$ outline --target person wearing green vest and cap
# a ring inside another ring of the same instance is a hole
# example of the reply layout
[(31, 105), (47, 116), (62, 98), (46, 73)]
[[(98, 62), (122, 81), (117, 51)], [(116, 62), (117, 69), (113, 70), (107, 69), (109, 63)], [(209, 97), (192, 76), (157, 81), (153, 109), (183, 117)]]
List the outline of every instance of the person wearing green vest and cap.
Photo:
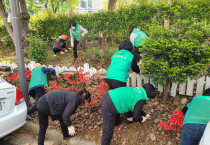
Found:
[(66, 35), (62, 35), (58, 37), (55, 41), (53, 46), (54, 58), (56, 55), (56, 53), (60, 52), (60, 54), (65, 54), (63, 53), (68, 51), (66, 50), (71, 48), (68, 48), (66, 44), (67, 36)]
[(142, 44), (144, 44), (146, 39), (150, 38), (143, 32), (143, 31), (139, 29), (134, 26), (130, 26), (129, 28), (130, 40), (131, 41), (134, 48), (132, 52), (136, 58), (138, 62), (139, 62), (141, 58), (139, 50), (140, 47), (141, 49)]
[(146, 83), (148, 84), (145, 84), (141, 87), (122, 87), (111, 90), (104, 94), (103, 98), (102, 96), (101, 110), (103, 118), (103, 130), (102, 141), (102, 145), (109, 145), (113, 135), (113, 132), (116, 120), (115, 120), (118, 114), (123, 114), (127, 112), (132, 111), (133, 113), (133, 117), (135, 121), (144, 122), (149, 119), (151, 119), (151, 116), (143, 111), (143, 107), (147, 102), (149, 97), (150, 98), (155, 98), (156, 94), (156, 90), (152, 84)]
[(88, 33), (87, 29), (83, 28), (81, 25), (77, 24), (74, 20), (70, 20), (69, 23), (70, 33), (71, 47), (73, 48), (74, 56), (74, 60), (75, 62), (78, 56), (77, 53), (77, 46), (81, 39), (81, 37), (83, 37)]
[[(52, 68), (50, 68), (42, 67), (40, 63), (39, 63), (35, 64), (35, 65), (31, 75), (29, 86), (29, 95), (33, 97), (34, 99), (37, 96), (38, 99), (45, 94), (45, 87), (48, 87), (47, 78), (47, 74), (45, 73), (49, 72), (53, 75), (53, 79), (56, 80), (56, 74), (54, 69)], [(30, 110), (27, 112), (27, 118), (29, 119), (33, 119), (36, 117), (32, 114), (36, 111), (37, 111), (37, 106), (35, 103)]]
[(199, 96), (193, 97), (192, 101), (187, 104), (182, 110), (182, 111), (185, 115), (185, 117), (183, 123), (183, 127), (181, 137), (180, 145), (197, 145), (201, 138), (207, 125), (210, 120), (210, 88), (206, 90), (205, 90), (202, 96)]
[(108, 69), (106, 77), (106, 81), (109, 86), (110, 89), (114, 89), (120, 87), (125, 87), (126, 85), (127, 80), (129, 77), (129, 72), (132, 67), (133, 72), (140, 73), (140, 70), (137, 64), (137, 62), (132, 53), (131, 54), (132, 48), (132, 44), (129, 40), (125, 40), (121, 42), (119, 46), (119, 51), (116, 52), (111, 58), (111, 63)]

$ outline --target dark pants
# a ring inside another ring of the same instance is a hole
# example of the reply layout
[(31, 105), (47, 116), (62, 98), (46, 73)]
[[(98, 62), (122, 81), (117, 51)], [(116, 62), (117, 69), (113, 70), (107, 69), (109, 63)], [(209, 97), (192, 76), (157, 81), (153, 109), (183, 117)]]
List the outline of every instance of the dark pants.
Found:
[[(43, 96), (45, 93), (45, 91), (43, 87), (39, 87), (37, 88), (36, 88), (32, 90), (29, 91), (29, 95), (30, 95), (35, 98), (37, 95), (38, 101), (39, 99), (39, 98)], [(28, 114), (31, 114), (35, 112), (36, 110), (37, 112), (37, 104), (34, 104), (30, 110), (29, 109)]]
[[(46, 99), (46, 96), (45, 95), (39, 99), (37, 103), (38, 114), (39, 118), (39, 127), (40, 125), (39, 130), (38, 141), (38, 145), (44, 145), (44, 142), (46, 131), (48, 127), (48, 117), (51, 116), (51, 115), (48, 103)], [(52, 117), (55, 118), (53, 119), (59, 120), (63, 135), (63, 137), (69, 137), (68, 132), (67, 126), (64, 123), (61, 115), (57, 115)]]
[[(121, 87), (126, 87), (126, 82), (122, 82), (117, 80), (111, 79), (106, 79), (108, 78), (105, 79), (108, 85), (109, 85), (109, 89), (112, 90), (110, 89), (115, 89)], [(133, 116), (133, 114), (130, 110), (130, 112), (126, 113), (126, 117), (129, 118)], [(120, 115), (118, 115), (116, 119), (116, 125), (119, 121), (120, 123)]]
[(206, 127), (206, 125), (202, 124), (188, 123), (184, 125), (181, 136), (181, 140), (180, 145), (197, 145), (203, 135), (204, 131)]
[(109, 85), (109, 89), (113, 89), (121, 87), (126, 87), (126, 82), (122, 82), (117, 80), (111, 79), (106, 79), (108, 78), (105, 79), (108, 85)]
[(138, 62), (139, 62), (141, 58), (139, 50), (140, 47), (141, 49), (141, 46), (137, 47), (135, 47), (132, 52), (132, 53), (136, 59), (137, 61)]
[[(53, 50), (54, 54), (55, 54), (61, 51), (61, 50), (57, 48), (53, 48)], [(61, 47), (65, 49), (66, 49), (66, 44), (63, 44)]]
[(103, 130), (102, 141), (102, 145), (109, 145), (111, 141), (113, 134), (114, 127), (116, 119), (118, 115), (118, 113), (111, 99), (109, 94), (107, 92), (102, 98), (101, 108), (103, 119)]
[(79, 42), (79, 40), (78, 42), (75, 38), (74, 40), (74, 48), (73, 46), (74, 59), (76, 59), (78, 57), (77, 52), (77, 46)]

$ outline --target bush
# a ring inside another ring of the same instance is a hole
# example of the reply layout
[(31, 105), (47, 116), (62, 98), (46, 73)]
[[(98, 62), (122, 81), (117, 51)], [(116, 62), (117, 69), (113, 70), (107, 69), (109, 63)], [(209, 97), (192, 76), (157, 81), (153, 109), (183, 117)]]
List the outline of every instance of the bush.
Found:
[(64, 34), (69, 36), (69, 32), (68, 23), (70, 19), (74, 19), (77, 23), (88, 29), (87, 39), (90, 40), (98, 39), (99, 37), (104, 38), (118, 42), (129, 38), (128, 29), (129, 25), (135, 25), (140, 28), (148, 34), (149, 34), (149, 28), (148, 24), (151, 24), (153, 20), (156, 20), (159, 25), (164, 25), (164, 19), (168, 14), (170, 21), (171, 25), (179, 25), (183, 21), (188, 20), (192, 21), (194, 17), (198, 22), (209, 21), (209, 15), (210, 8), (207, 1), (201, 0), (195, 0), (197, 1), (188, 0), (177, 1), (172, 2), (168, 7), (165, 2), (159, 2), (147, 4), (143, 4), (139, 6), (133, 5), (128, 7), (113, 11), (104, 11), (96, 13), (90, 14), (80, 14), (68, 16), (64, 14), (55, 14), (49, 11), (31, 17), (30, 22), (30, 30), (34, 33), (44, 36), (44, 38), (53, 39), (57, 38), (59, 35)]
[(32, 61), (36, 61), (38, 63), (44, 63), (47, 58), (48, 53), (47, 52), (47, 41), (44, 41), (42, 37), (38, 36), (36, 36), (30, 35), (29, 38), (29, 47), (28, 54)]
[(170, 82), (181, 83), (187, 80), (188, 76), (192, 78), (193, 77), (201, 75), (208, 69), (208, 65), (210, 61), (210, 47), (203, 42), (209, 37), (210, 31), (208, 27), (204, 27), (204, 24), (194, 21), (195, 23), (191, 25), (183, 24), (181, 29), (176, 30), (175, 26), (168, 29), (162, 26), (152, 24), (149, 28), (150, 30), (150, 39), (145, 44), (140, 51), (146, 54), (143, 58), (144, 62), (143, 64), (145, 71), (145, 73), (152, 77), (155, 84), (160, 84), (162, 85)]

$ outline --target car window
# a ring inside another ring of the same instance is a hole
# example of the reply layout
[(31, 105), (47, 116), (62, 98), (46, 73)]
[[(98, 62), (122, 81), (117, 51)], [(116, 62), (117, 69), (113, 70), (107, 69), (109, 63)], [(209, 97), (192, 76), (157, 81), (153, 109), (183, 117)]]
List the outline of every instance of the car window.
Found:
[(0, 76), (0, 83), (4, 82), (4, 81)]

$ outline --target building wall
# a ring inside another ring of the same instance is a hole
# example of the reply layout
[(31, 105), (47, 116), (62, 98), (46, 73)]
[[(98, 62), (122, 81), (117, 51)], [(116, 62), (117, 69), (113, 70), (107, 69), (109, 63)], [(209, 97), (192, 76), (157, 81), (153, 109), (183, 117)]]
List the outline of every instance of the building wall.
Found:
[(80, 13), (91, 13), (96, 12), (102, 9), (103, 5), (102, 6), (103, 0), (81, 0), (79, 4), (78, 4), (76, 8), (77, 8), (77, 12)]

